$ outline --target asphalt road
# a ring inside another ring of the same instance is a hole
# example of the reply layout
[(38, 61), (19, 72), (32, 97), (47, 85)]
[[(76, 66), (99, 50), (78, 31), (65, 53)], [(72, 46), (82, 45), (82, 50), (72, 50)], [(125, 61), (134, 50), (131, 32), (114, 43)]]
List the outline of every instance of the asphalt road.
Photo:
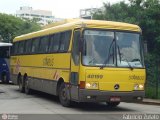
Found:
[[(48, 120), (52, 118), (60, 120), (67, 120), (71, 119), (82, 120), (111, 120), (130, 119), (131, 117), (137, 119), (141, 119), (141, 117), (145, 118), (150, 117), (147, 115), (152, 115), (150, 116), (156, 115), (154, 119), (160, 119), (160, 106), (143, 104), (131, 103), (124, 103), (122, 102), (118, 107), (114, 108), (109, 108), (103, 103), (96, 104), (94, 103), (74, 103), (74, 105), (70, 108), (66, 108), (62, 106), (61, 105), (57, 97), (43, 93), (35, 91), (32, 95), (27, 95), (18, 91), (18, 86), (14, 85), (8, 85), (0, 84), (0, 114), (2, 115), (6, 114), (11, 116), (7, 116), (9, 117), (15, 117), (15, 119), (31, 120), (36, 119), (43, 119)], [(0, 115), (0, 120), (3, 118)], [(35, 118), (38, 117), (40, 118)]]

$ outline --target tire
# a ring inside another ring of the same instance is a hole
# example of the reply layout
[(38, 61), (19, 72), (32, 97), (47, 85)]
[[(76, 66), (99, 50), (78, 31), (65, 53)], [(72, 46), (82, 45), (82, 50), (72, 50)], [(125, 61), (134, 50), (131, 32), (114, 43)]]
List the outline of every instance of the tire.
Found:
[(107, 106), (110, 107), (116, 107), (121, 103), (119, 102), (106, 102)]
[(59, 92), (59, 98), (61, 105), (65, 107), (69, 107), (71, 105), (71, 101), (68, 99), (67, 94), (65, 87), (65, 83), (63, 83), (60, 85)]
[(29, 93), (30, 95), (32, 91), (29, 87), (29, 84), (28, 77), (25, 77), (24, 81), (25, 83), (25, 93), (29, 95)]
[(25, 92), (24, 83), (22, 80), (22, 76), (19, 76), (18, 79), (19, 87), (19, 91), (23, 93)]
[(5, 73), (2, 75), (2, 83), (8, 84), (9, 82), (7, 79), (7, 77)]

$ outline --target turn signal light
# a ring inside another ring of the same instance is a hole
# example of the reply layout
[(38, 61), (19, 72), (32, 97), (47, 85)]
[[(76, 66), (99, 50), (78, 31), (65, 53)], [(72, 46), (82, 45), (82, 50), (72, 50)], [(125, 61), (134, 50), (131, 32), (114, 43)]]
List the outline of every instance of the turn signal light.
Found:
[(80, 81), (80, 89), (84, 89), (85, 87), (85, 81)]

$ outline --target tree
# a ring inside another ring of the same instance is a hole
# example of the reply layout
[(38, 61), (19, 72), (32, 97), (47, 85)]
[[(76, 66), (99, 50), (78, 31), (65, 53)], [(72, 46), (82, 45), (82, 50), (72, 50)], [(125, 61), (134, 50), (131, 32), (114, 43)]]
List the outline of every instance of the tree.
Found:
[(40, 30), (41, 29), (40, 24), (39, 26), (36, 22), (27, 20), (23, 20), (14, 16), (5, 14), (1, 14), (0, 12), (0, 31), (1, 41), (6, 42), (12, 42), (12, 41), (14, 37), (19, 35), (24, 34), (38, 30)]

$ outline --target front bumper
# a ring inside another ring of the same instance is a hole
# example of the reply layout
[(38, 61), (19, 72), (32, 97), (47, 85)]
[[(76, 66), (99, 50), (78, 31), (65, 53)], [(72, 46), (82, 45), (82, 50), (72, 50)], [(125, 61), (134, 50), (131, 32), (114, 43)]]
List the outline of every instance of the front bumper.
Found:
[(110, 98), (113, 97), (120, 97), (120, 103), (121, 101), (124, 102), (138, 102), (142, 101), (144, 96), (145, 96), (145, 92), (143, 91), (137, 91), (123, 92), (119, 92), (115, 91), (115, 92), (108, 91), (92, 90), (80, 89), (79, 92), (79, 102), (110, 102)]

